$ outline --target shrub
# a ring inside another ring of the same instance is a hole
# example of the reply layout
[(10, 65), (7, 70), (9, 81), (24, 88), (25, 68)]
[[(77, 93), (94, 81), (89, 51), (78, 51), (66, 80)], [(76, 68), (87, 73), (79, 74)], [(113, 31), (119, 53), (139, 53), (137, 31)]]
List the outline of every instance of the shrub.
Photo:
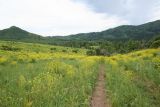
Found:
[(159, 48), (160, 46), (160, 40), (156, 40), (158, 41), (154, 41), (151, 45), (152, 48)]
[(67, 50), (62, 50), (62, 52), (67, 52)]
[(1, 48), (1, 50), (10, 51), (20, 51), (22, 49), (14, 47), (5, 45), (2, 45)]
[(78, 53), (78, 49), (74, 49), (76, 50), (72, 50), (73, 53)]
[(58, 50), (54, 47), (53, 47), (51, 48), (49, 49), (51, 50)]
[(96, 55), (96, 52), (93, 50), (89, 50), (85, 53), (90, 56)]

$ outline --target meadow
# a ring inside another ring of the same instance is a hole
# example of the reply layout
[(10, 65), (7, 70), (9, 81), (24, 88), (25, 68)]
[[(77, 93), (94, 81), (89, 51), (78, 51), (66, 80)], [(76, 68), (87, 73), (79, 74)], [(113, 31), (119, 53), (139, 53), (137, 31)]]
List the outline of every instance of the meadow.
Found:
[(115, 55), (110, 57), (94, 56), (86, 56), (86, 49), (73, 48), (57, 46), (36, 44), (32, 43), (27, 43), (4, 41), (0, 41), (0, 107), (90, 107), (90, 99), (96, 83), (98, 75), (100, 65), (104, 64), (106, 75), (106, 88), (107, 96), (109, 100), (112, 107), (159, 107), (160, 105), (160, 49), (150, 49), (138, 51), (123, 55)]
[(111, 103), (113, 107), (159, 107), (160, 105), (160, 49), (147, 49), (149, 50), (144, 50), (131, 53), (124, 55), (118, 55), (110, 57), (106, 59), (106, 88), (109, 94), (109, 96)]
[[(0, 103), (1, 107), (32, 107), (30, 106), (37, 107), (64, 107), (69, 106), (73, 107), (78, 106), (83, 106), (85, 107), (89, 105), (89, 100), (96, 78), (97, 72), (98, 67), (97, 58), (89, 58), (82, 54), (86, 50), (79, 49), (75, 49), (60, 47), (51, 46), (36, 44), (32, 44), (5, 42), (1, 42), (0, 61)], [(74, 50), (78, 50), (77, 54)], [(13, 45), (7, 45), (11, 43)]]

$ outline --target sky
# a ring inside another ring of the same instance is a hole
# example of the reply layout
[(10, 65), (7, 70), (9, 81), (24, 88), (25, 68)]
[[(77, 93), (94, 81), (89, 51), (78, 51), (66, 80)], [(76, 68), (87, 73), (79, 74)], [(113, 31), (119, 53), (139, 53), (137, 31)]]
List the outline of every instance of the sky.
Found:
[(16, 26), (33, 33), (39, 34), (43, 36), (57, 36), (75, 34), (79, 33), (94, 32), (101, 31), (122, 25), (137, 25), (152, 21), (159, 20), (160, 18), (160, 0), (0, 0), (0, 29), (8, 28), (11, 26)]

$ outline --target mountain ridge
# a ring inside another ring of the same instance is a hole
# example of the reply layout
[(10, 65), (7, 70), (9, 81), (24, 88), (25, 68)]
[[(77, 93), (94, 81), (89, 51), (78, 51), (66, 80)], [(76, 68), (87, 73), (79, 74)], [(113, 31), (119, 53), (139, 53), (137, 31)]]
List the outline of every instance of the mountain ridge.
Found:
[(40, 35), (32, 33), (15, 26), (11, 26), (11, 27), (6, 29), (0, 30), (0, 40), (6, 40), (28, 42), (48, 43), (50, 44), (58, 42), (71, 41), (112, 41), (127, 40), (131, 40), (129, 39), (136, 40), (149, 40), (160, 33), (160, 20), (156, 20), (158, 21), (155, 21), (139, 25), (123, 25), (113, 28), (99, 32), (82, 33), (69, 35), (67, 36), (52, 36), (44, 37)]
[[(147, 23), (140, 25), (123, 25), (113, 28), (99, 32), (83, 33), (84, 34), (69, 35), (73, 38), (71, 39), (75, 39), (74, 36), (78, 36), (76, 35), (83, 37), (81, 36), (85, 36), (86, 39), (93, 40), (97, 39), (99, 38), (103, 40), (104, 39), (112, 40), (119, 39), (117, 40), (126, 39), (133, 39), (137, 40), (141, 39), (145, 39), (149, 40), (153, 36), (158, 35), (160, 32), (160, 20), (158, 20), (156, 21)], [(93, 35), (97, 35), (93, 38), (91, 38), (91, 37), (95, 36)], [(90, 38), (86, 38), (87, 36)], [(142, 35), (143, 37), (140, 36)], [(130, 35), (132, 36), (129, 36)], [(145, 38), (146, 37), (148, 38)]]

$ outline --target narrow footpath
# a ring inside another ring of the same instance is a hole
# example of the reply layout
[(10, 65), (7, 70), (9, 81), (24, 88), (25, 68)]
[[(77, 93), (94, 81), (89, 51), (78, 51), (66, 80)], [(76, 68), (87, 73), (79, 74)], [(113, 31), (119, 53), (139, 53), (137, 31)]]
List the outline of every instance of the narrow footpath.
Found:
[(90, 107), (112, 107), (106, 102), (108, 102), (106, 98), (105, 85), (105, 74), (104, 65), (101, 65), (99, 71), (99, 75), (95, 88), (92, 96), (91, 99)]

